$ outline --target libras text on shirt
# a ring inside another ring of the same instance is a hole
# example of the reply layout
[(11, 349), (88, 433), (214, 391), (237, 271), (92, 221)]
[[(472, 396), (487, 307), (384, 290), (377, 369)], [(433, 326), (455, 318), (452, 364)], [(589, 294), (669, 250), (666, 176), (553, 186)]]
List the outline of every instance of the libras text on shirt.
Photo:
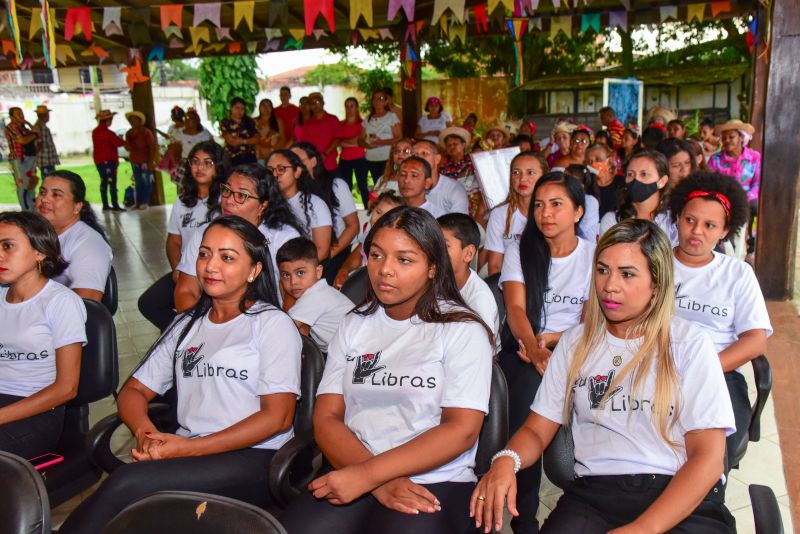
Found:
[(729, 311), (728, 307), (706, 304), (701, 303), (688, 297), (676, 296), (677, 307), (689, 311), (703, 313), (709, 313), (712, 315), (719, 317), (727, 318)]
[(201, 343), (199, 346), (193, 347), (178, 351), (176, 359), (181, 360), (182, 376), (185, 378), (197, 377), (198, 378), (207, 378), (222, 377), (236, 379), (244, 381), (248, 380), (248, 371), (244, 369), (237, 370), (232, 368), (218, 365), (213, 365), (207, 362), (200, 364), (205, 356), (200, 353), (205, 344)]
[(396, 375), (389, 371), (384, 371), (386, 365), (380, 365), (381, 351), (376, 353), (364, 354), (356, 356), (347, 356), (347, 361), (356, 361), (352, 382), (354, 384), (361, 384), (368, 383), (373, 386), (390, 387), (402, 387), (409, 386), (417, 388), (423, 388), (436, 389), (436, 381), (435, 377), (429, 377), (425, 378), (417, 375), (413, 376), (407, 375)]
[(573, 296), (562, 294), (555, 293), (551, 291), (547, 291), (545, 294), (545, 303), (549, 304), (560, 303), (574, 305), (583, 305), (585, 300), (583, 296)]
[(19, 352), (14, 352), (8, 349), (5, 349), (0, 343), (0, 360), (17, 361), (33, 361), (46, 359), (50, 357), (48, 350), (46, 349), (39, 352), (27, 352), (23, 351)]
[[(611, 412), (635, 412), (639, 411), (652, 413), (653, 409), (652, 399), (638, 399), (628, 394), (621, 394), (623, 386), (616, 386), (612, 391), (608, 391), (612, 384), (615, 371), (611, 369), (606, 375), (594, 375), (586, 378), (580, 377), (576, 378), (573, 389), (586, 388), (591, 410), (603, 410), (610, 405)], [(674, 415), (674, 406), (670, 406), (670, 416)]]

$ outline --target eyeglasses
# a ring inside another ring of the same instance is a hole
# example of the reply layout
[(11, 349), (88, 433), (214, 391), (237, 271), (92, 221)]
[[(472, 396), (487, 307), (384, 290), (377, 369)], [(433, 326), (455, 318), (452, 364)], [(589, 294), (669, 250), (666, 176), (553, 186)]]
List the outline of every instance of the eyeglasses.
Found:
[(277, 165), (273, 167), (267, 166), (266, 168), (270, 173), (276, 176), (283, 175), (289, 170), (293, 168), (292, 166), (288, 165)]
[(385, 100), (388, 98), (385, 96), (376, 96), (372, 98), (380, 100)]
[(394, 148), (392, 151), (393, 154), (396, 154), (411, 155), (413, 152), (411, 148)]
[(255, 196), (245, 192), (233, 191), (227, 184), (221, 184), (221, 193), (222, 197), (227, 198), (233, 196), (234, 201), (239, 204), (244, 204), (248, 200), (252, 198), (257, 200), (257, 196)]
[(190, 165), (193, 167), (203, 168), (207, 169), (212, 168), (215, 166), (214, 160), (208, 159), (202, 160), (194, 158), (190, 160)]
[(314, 99), (309, 101), (311, 102), (309, 103), (316, 104), (322, 104), (325, 102), (321, 99)]
[(589, 142), (589, 140), (584, 138), (579, 138), (581, 139), (573, 139), (573, 142), (579, 144), (588, 144)]

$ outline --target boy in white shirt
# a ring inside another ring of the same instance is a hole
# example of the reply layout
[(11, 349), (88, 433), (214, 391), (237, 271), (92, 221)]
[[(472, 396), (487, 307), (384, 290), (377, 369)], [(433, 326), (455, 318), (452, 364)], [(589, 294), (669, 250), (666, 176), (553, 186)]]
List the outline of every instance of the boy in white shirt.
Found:
[(316, 247), (312, 241), (306, 238), (298, 237), (288, 241), (278, 250), (276, 258), (279, 270), (280, 288), (283, 300), (283, 308), (293, 320), (302, 334), (310, 336), (319, 346), (323, 352), (327, 352), (328, 345), (336, 332), (340, 322), (352, 307), (352, 303), (347, 297), (328, 285), (322, 277), (323, 268), (318, 259)]
[(458, 289), (466, 304), (479, 315), (484, 322), (490, 327), (497, 343), (499, 328), (500, 328), (498, 308), (494, 296), (489, 287), (474, 270), (470, 269), (470, 263), (477, 253), (480, 242), (480, 233), (477, 223), (467, 215), (459, 213), (450, 213), (437, 218), (442, 229)]

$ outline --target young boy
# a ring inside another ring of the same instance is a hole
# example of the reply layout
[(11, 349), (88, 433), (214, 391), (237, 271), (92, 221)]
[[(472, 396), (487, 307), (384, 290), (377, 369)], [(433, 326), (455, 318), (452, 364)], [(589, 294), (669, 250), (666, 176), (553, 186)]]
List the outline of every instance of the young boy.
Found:
[(462, 297), (468, 306), (479, 315), (482, 320), (491, 328), (497, 342), (500, 327), (498, 309), (495, 299), (489, 287), (469, 265), (476, 254), (480, 243), (480, 235), (477, 223), (467, 215), (459, 213), (451, 213), (442, 216), (437, 219), (442, 229), (458, 288)]
[(377, 199), (370, 215), (370, 219), (363, 225), (358, 237), (358, 244), (355, 246), (335, 277), (333, 285), (336, 289), (340, 289), (348, 277), (351, 272), (366, 264), (366, 257), (363, 251), (363, 244), (371, 228), (381, 216), (396, 207), (405, 205), (405, 200), (395, 192), (390, 190), (382, 193)]
[(342, 318), (352, 309), (353, 304), (347, 297), (328, 285), (322, 277), (323, 269), (318, 260), (316, 247), (312, 241), (306, 238), (298, 237), (288, 241), (278, 250), (276, 258), (280, 276), (280, 287), (283, 298), (283, 308), (294, 321), (301, 333), (310, 336), (319, 346), (323, 352), (327, 352), (328, 345), (332, 339)]

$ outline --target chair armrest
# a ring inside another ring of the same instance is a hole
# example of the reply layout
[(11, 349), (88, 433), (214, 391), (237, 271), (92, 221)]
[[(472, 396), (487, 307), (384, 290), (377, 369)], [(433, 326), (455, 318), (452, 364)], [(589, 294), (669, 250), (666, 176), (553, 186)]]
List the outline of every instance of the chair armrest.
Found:
[[(99, 421), (91, 428), (86, 437), (85, 441), (87, 454), (91, 462), (109, 474), (126, 463), (121, 460), (112, 452), (110, 443), (114, 433), (123, 423), (117, 414), (112, 414)], [(171, 407), (167, 404), (155, 403), (148, 406), (148, 414), (151, 419), (170, 412)]]
[[(319, 469), (314, 469), (313, 462), (314, 458), (319, 452), (311, 433), (302, 433), (294, 436), (276, 452), (270, 465), (269, 478), (269, 488), (272, 496), (280, 507), (284, 508), (305, 490), (305, 485), (313, 479)], [(301, 479), (293, 484), (292, 477), (294, 471), (301, 475)]]
[(765, 355), (760, 355), (752, 360), (756, 390), (757, 394), (755, 403), (752, 408), (749, 430), (749, 441), (756, 442), (760, 440), (760, 418), (771, 391), (772, 383), (772, 375), (771, 368)]
[(778, 502), (772, 489), (766, 486), (752, 484), (748, 487), (751, 500), (755, 525), (755, 530), (757, 534), (783, 534), (784, 530)]

